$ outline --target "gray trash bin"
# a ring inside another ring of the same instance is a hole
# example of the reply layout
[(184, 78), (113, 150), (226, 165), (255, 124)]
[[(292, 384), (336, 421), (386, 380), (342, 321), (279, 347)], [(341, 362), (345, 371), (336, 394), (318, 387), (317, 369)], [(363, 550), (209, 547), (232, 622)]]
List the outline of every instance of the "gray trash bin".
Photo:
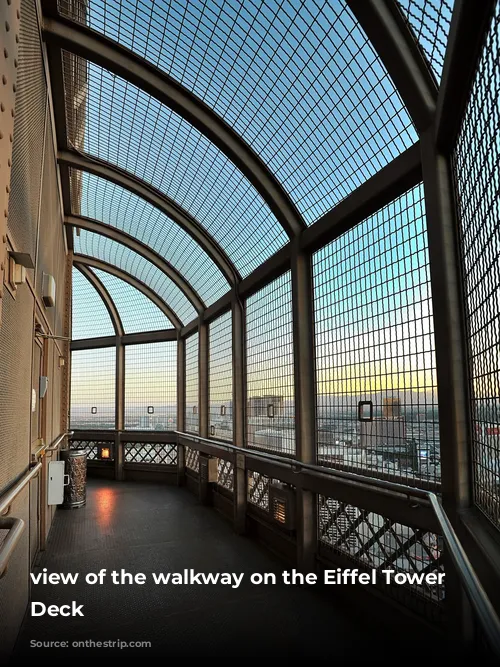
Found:
[(65, 472), (68, 482), (64, 488), (64, 500), (62, 506), (63, 509), (73, 509), (83, 507), (86, 503), (87, 452), (82, 449), (62, 449), (60, 453), (61, 460), (65, 461)]

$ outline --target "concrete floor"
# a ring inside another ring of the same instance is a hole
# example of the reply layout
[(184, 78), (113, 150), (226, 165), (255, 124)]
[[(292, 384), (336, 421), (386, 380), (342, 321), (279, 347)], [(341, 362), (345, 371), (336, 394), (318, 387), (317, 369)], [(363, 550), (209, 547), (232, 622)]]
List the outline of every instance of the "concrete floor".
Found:
[[(423, 659), (429, 639), (420, 635), (412, 638), (413, 647), (381, 622), (349, 608), (323, 589), (286, 586), (280, 578), (284, 565), (250, 539), (234, 535), (230, 525), (211, 508), (204, 507), (185, 490), (170, 486), (89, 480), (87, 505), (80, 510), (57, 510), (46, 552), (40, 555), (35, 574), (46, 568), (48, 572), (80, 573), (77, 585), (36, 585), (32, 587), (32, 600), (54, 605), (81, 603), (85, 617), (27, 617), (11, 664), (17, 664), (29, 657), (62, 662), (79, 655), (101, 657), (109, 655), (155, 657), (245, 657), (259, 659), (274, 657), (328, 657), (337, 664), (401, 664), (417, 654), (416, 664), (429, 664)], [(244, 581), (238, 589), (222, 585), (155, 585), (152, 580), (151, 572), (180, 572), (190, 568), (203, 573), (245, 573)], [(146, 584), (112, 584), (108, 575), (103, 585), (84, 583), (86, 574), (99, 572), (103, 567), (109, 573), (113, 570), (147, 574)], [(149, 648), (73, 647), (72, 642), (99, 641), (152, 642)], [(276, 573), (279, 584), (253, 586), (248, 578), (252, 572)], [(31, 645), (37, 641), (65, 641), (69, 647), (36, 648)]]

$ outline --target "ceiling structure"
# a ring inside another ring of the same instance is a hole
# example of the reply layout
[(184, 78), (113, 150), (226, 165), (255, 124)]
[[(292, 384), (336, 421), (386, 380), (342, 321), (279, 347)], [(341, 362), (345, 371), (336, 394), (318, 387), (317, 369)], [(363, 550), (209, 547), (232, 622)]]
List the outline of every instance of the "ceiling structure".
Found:
[[(434, 0), (383, 0), (386, 15), (376, 16), (373, 1), (347, 0), (266, 2), (230, 0), (196, 2), (124, 0), (44, 0), (44, 38), (47, 43), (68, 239), (76, 264), (85, 267), (124, 308), (119, 283), (140, 289), (140, 299), (155, 298), (154, 307), (174, 329), (188, 324), (243, 285), (257, 281), (265, 267), (285, 268), (292, 247), (315, 244), (340, 232), (353, 210), (364, 212), (363, 197), (380, 198), (380, 189), (394, 196), (395, 182), (406, 179), (410, 187), (420, 180), (414, 150), (426, 118), (426, 105), (436, 102), (453, 4)], [(400, 31), (420, 69), (415, 73), (402, 56), (389, 73), (372, 44)], [(144, 307), (144, 331), (156, 317)]]

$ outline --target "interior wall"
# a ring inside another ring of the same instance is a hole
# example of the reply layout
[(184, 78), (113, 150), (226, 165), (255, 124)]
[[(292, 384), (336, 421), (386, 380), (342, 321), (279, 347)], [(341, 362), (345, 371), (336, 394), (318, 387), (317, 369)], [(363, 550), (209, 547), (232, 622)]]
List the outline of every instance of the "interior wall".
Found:
[[(5, 271), (0, 339), (0, 496), (25, 474), (43, 441), (49, 445), (65, 427), (65, 416), (61, 409), (68, 344), (49, 337), (68, 335), (67, 296), (68, 255), (65, 240), (52, 117), (48, 103), (48, 80), (44, 64), (38, 6), (34, 0), (20, 0), (21, 10), (11, 178), (8, 211), (7, 245), (10, 250), (29, 255), (35, 268), (27, 269), (25, 283), (15, 286), (9, 283), (9, 273)], [(40, 533), (46, 494), (45, 477), (48, 457), (41, 457), (44, 467), (38, 478), (22, 491), (13, 504), (9, 516), (22, 518), (27, 525), (12, 557), (6, 574), (0, 581), (0, 662), (10, 653), (26, 610), (29, 598), (29, 571), (52, 521), (53, 508), (47, 508), (44, 535)], [(43, 273), (52, 275), (56, 283), (56, 307), (46, 307), (42, 302)], [(40, 375), (48, 376), (48, 389), (44, 398), (40, 399)], [(0, 530), (0, 546), (8, 532)], [(42, 337), (35, 335), (35, 327), (46, 336)]]

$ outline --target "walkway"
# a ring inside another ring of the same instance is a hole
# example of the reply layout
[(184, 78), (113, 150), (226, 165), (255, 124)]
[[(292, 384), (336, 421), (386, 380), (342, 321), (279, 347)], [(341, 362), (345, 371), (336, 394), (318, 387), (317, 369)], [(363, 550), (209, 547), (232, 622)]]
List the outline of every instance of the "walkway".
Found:
[[(25, 657), (42, 657), (43, 653), (29, 648), (32, 641), (69, 641), (70, 647), (50, 652), (50, 657), (62, 662), (78, 654), (96, 658), (118, 652), (121, 657), (132, 654), (143, 657), (208, 656), (221, 658), (256, 657), (328, 656), (337, 664), (369, 664), (407, 662), (416, 649), (420, 664), (426, 664), (430, 643), (408, 623), (410, 645), (401, 639), (400, 634), (357, 611), (346, 609), (345, 602), (337, 602), (330, 590), (283, 585), (255, 586), (248, 582), (251, 572), (282, 572), (283, 564), (249, 539), (236, 536), (229, 524), (212, 509), (201, 506), (186, 490), (167, 486), (89, 480), (87, 507), (77, 510), (57, 512), (46, 552), (40, 556), (36, 573), (46, 567), (48, 572), (81, 573), (77, 585), (33, 585), (33, 600), (49, 604), (83, 604), (84, 618), (40, 617), (27, 619), (19, 640), (13, 665)], [(191, 568), (197, 572), (246, 573), (238, 590), (222, 585), (154, 585), (151, 572), (180, 572)], [(146, 573), (148, 581), (142, 585), (88, 585), (81, 581), (88, 572), (98, 572), (102, 569)], [(148, 649), (72, 648), (70, 642), (90, 640), (99, 641), (149, 641), (153, 645)]]

